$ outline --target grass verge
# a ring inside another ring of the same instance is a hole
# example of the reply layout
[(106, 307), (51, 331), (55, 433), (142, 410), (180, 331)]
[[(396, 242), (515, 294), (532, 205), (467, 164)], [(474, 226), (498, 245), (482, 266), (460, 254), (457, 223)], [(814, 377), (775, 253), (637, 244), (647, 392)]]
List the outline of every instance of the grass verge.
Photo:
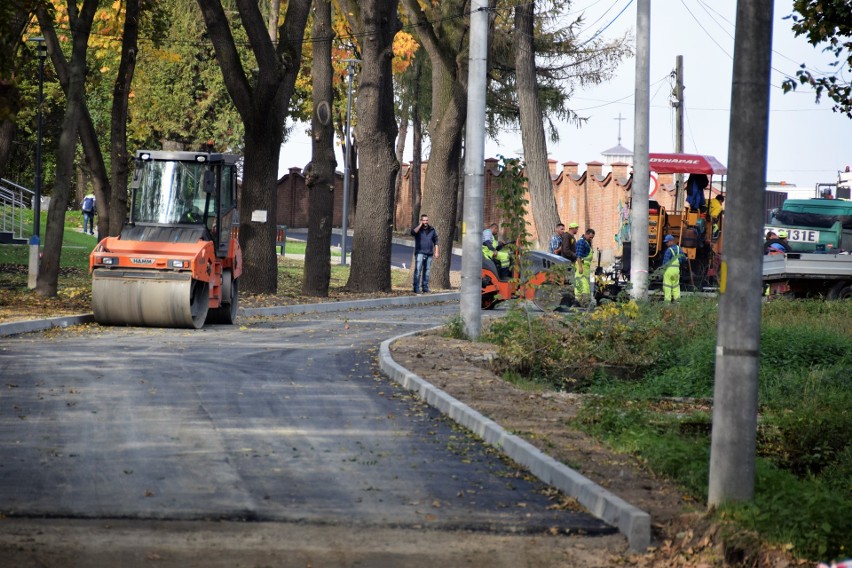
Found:
[[(531, 318), (523, 310), (514, 310), (488, 328), (482, 337), (498, 345), (497, 367), (506, 379), (516, 383), (520, 378), (556, 390), (567, 390), (599, 395), (587, 398), (574, 424), (621, 451), (637, 454), (653, 471), (673, 479), (698, 502), (707, 500), (717, 315), (715, 299), (686, 298), (680, 304), (662, 307), (658, 304), (610, 304), (586, 313)], [(716, 514), (725, 524), (812, 561), (848, 557), (852, 532), (852, 448), (849, 434), (852, 430), (852, 302), (778, 301), (764, 305), (762, 324), (756, 485), (753, 502), (721, 508)]]
[[(97, 242), (96, 237), (82, 233), (82, 215), (78, 212), (68, 211), (66, 215), (57, 294), (56, 298), (43, 298), (28, 288), (29, 245), (0, 245), (0, 322), (5, 322), (91, 312), (91, 278), (88, 272), (89, 255)], [(286, 256), (278, 256), (278, 288), (276, 294), (262, 295), (241, 294), (240, 305), (246, 307), (272, 306), (323, 301), (315, 297), (303, 296), (301, 291), (304, 265), (305, 242), (287, 240)], [(341, 266), (339, 252), (331, 251), (332, 259), (328, 301), (374, 297), (378, 294), (354, 294), (347, 292), (345, 287), (349, 277), (350, 265)], [(411, 287), (408, 283), (409, 271), (391, 270), (392, 291), (385, 295), (407, 294)], [(31, 226), (32, 216), (23, 221)], [(46, 234), (43, 222), (41, 234)]]

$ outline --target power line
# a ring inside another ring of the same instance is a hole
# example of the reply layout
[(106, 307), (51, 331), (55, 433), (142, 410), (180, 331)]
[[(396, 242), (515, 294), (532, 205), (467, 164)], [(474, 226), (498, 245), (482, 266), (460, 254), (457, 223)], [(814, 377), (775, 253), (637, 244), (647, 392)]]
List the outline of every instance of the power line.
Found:
[(579, 49), (595, 39), (615, 22), (633, 2), (633, 0), (629, 0), (629, 1), (619, 13), (607, 24), (587, 40), (577, 46)]

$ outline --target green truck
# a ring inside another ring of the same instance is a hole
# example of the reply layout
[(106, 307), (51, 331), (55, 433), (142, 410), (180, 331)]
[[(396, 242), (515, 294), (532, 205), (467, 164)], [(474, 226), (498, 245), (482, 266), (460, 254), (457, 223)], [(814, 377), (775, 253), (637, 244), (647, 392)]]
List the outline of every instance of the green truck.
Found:
[(829, 300), (852, 299), (852, 201), (836, 199), (792, 199), (784, 202), (781, 208), (772, 211), (765, 231), (772, 230), (778, 233), (782, 230), (787, 232), (788, 243), (793, 251), (783, 255), (769, 255), (764, 257), (763, 270), (763, 279), (767, 296), (785, 295), (796, 297), (822, 297)]
[(852, 251), (852, 201), (836, 199), (787, 199), (781, 207), (772, 211), (764, 232), (771, 230), (777, 232), (783, 229), (788, 233), (788, 241), (793, 252), (829, 252), (841, 250)]

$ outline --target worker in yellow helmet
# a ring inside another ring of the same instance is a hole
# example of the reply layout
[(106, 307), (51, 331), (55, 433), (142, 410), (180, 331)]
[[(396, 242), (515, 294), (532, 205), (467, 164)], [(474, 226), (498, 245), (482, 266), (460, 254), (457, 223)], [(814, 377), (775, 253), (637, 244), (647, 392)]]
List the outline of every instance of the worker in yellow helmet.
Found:
[(574, 286), (576, 300), (583, 306), (588, 306), (592, 304), (591, 291), (591, 284), (590, 280), (592, 271), (591, 266), (593, 258), (593, 239), (595, 235), (594, 229), (587, 229), (583, 235), (577, 240), (575, 253), (576, 253), (576, 267)]

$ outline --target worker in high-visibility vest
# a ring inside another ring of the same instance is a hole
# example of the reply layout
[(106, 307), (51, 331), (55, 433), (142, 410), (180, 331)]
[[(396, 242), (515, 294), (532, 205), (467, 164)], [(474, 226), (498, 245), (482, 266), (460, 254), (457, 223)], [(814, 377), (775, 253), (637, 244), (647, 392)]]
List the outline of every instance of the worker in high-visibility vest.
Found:
[(587, 229), (583, 235), (576, 242), (576, 268), (574, 284), (575, 298), (581, 305), (586, 306), (590, 305), (591, 301), (591, 289), (590, 280), (592, 271), (591, 266), (593, 258), (593, 239), (596, 232), (592, 229)]
[(497, 223), (492, 223), (489, 228), (483, 231), (483, 238), (482, 249), (484, 257), (493, 261), (497, 267), (499, 272), (498, 277), (502, 279), (508, 278), (511, 273), (510, 269), (511, 259), (509, 252), (504, 249), (506, 243), (497, 239), (499, 228)]
[(666, 235), (663, 241), (665, 246), (667, 247), (663, 257), (663, 289), (665, 302), (673, 302), (678, 300), (681, 296), (680, 283), (680, 265), (686, 260), (680, 246), (676, 244), (676, 238), (672, 235)]

